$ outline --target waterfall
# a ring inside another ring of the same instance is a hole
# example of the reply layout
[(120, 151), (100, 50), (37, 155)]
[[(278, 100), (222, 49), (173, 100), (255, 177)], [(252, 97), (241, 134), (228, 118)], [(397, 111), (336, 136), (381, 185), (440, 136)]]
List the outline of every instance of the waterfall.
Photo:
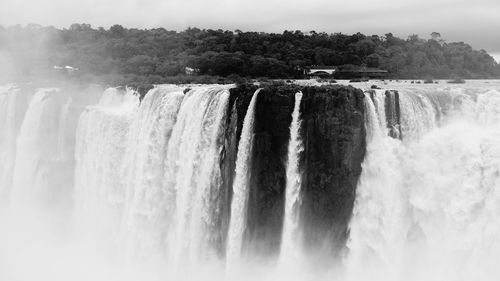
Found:
[(68, 131), (72, 128), (68, 128), (68, 124), (69, 112), (71, 105), (73, 101), (71, 97), (62, 105), (59, 118), (57, 138), (57, 155), (56, 159), (60, 161), (66, 161), (69, 157), (67, 139)]
[(127, 88), (107, 88), (98, 102), (83, 92), (65, 88), (34, 89), (9, 85), (0, 87), (0, 267), (0, 279), (39, 280), (177, 280), (194, 281), (207, 279), (246, 280), (269, 279), (362, 281), (366, 280), (409, 281), (438, 280), (497, 280), (500, 245), (500, 94), (496, 84), (488, 87), (450, 86), (402, 87), (396, 90), (370, 90), (365, 93), (352, 87), (301, 88), (307, 98), (293, 85), (271, 86), (271, 90), (248, 92), (253, 86), (233, 89), (234, 85), (156, 85), (140, 99), (137, 91)]
[(396, 138), (401, 138), (400, 125), (400, 110), (399, 93), (394, 91), (385, 91), (385, 109), (386, 113), (385, 114), (387, 123), (387, 127), (389, 131), (389, 136)]
[[(77, 130), (75, 156), (76, 161), (75, 176), (75, 191), (76, 209), (75, 220), (82, 232), (94, 237), (105, 237), (110, 240), (115, 240), (118, 233), (119, 223), (123, 210), (126, 194), (121, 172), (122, 161), (126, 150), (127, 138), (131, 122), (135, 118), (139, 102), (138, 96), (131, 90), (121, 90), (114, 87), (106, 90), (98, 104), (94, 106), (88, 106), (81, 115), (78, 123)], [(93, 234), (86, 232), (99, 232)]]
[(55, 184), (54, 173), (58, 173), (54, 169), (53, 165), (56, 160), (60, 148), (58, 146), (59, 133), (63, 133), (59, 129), (59, 124), (61, 116), (60, 106), (63, 98), (58, 89), (40, 89), (35, 94), (30, 103), (21, 126), (16, 146), (17, 147), (15, 164), (13, 174), (13, 184), (11, 198), (12, 202), (16, 205), (20, 204), (24, 205), (34, 203), (48, 203), (59, 194), (54, 190)]
[[(349, 280), (362, 280), (369, 277), (371, 272), (379, 269), (378, 264), (371, 264), (363, 260), (373, 254), (379, 256), (382, 264), (394, 265), (398, 262), (400, 252), (396, 250), (400, 244), (402, 221), (401, 216), (404, 216), (404, 206), (401, 205), (404, 189), (401, 188), (403, 179), (398, 169), (402, 148), (399, 140), (389, 137), (387, 130), (387, 125), (379, 121), (385, 119), (385, 112), (377, 109), (384, 108), (382, 104), (377, 104), (380, 100), (381, 93), (376, 93), (380, 96), (374, 98), (375, 104), (369, 96), (365, 96), (365, 123), (367, 134), (367, 142), (366, 155), (362, 165), (362, 174), (359, 180), (356, 192), (356, 199), (350, 226), (350, 238), (348, 242), (349, 253), (347, 266), (350, 274), (356, 274)], [(366, 266), (363, 271), (358, 270), (362, 263)]]
[[(469, 280), (475, 278), (483, 280), (494, 280), (498, 271), (495, 264), (499, 247), (500, 225), (493, 219), (498, 213), (500, 174), (500, 136), (499, 132), (500, 110), (500, 92), (479, 90), (467, 93), (449, 89), (439, 100), (433, 98), (434, 92), (400, 91), (401, 118), (403, 142), (379, 132), (384, 130), (385, 125), (377, 124), (381, 117), (370, 97), (366, 97), (367, 152), (363, 164), (363, 171), (357, 187), (355, 207), (350, 225), (349, 253), (345, 260), (348, 280)], [(447, 95), (454, 98), (444, 100)]]
[[(374, 108), (378, 117), (376, 118), (379, 122), (380, 126), (384, 132), (384, 134), (388, 134), (387, 128), (386, 111), (385, 100), (386, 102), (385, 94), (385, 90), (375, 90), (375, 91), (372, 95), (372, 101), (374, 105)], [(369, 104), (367, 108), (368, 109), (370, 109)], [(367, 106), (366, 104), (365, 107)]]
[(287, 180), (286, 186), (285, 205), (285, 210), (283, 226), (283, 231), (281, 245), (280, 264), (296, 266), (295, 262), (300, 258), (301, 254), (300, 231), (300, 224), (299, 217), (300, 213), (302, 176), (300, 170), (300, 156), (304, 149), (300, 133), (301, 128), (300, 111), (300, 106), (303, 94), (299, 92), (295, 94), (295, 103), (292, 115), (292, 121), (290, 127), (290, 140), (288, 146), (288, 150), (286, 176)]
[(0, 88), (0, 164), (0, 202), (6, 200), (11, 188), (12, 179), (12, 175), (14, 167), (16, 149), (17, 125), (16, 123), (17, 107), (20, 91), (18, 88), (9, 85)]
[(212, 200), (212, 194), (218, 194), (221, 180), (221, 172), (218, 166), (221, 158), (222, 140), (224, 134), (223, 121), (228, 110), (229, 93), (227, 89), (201, 87), (192, 90), (187, 93), (181, 105), (174, 128), (168, 145), (166, 169), (166, 193), (175, 195), (175, 208), (173, 212), (173, 219), (174, 229), (170, 234), (170, 256), (173, 263), (177, 265), (184, 264), (193, 264), (200, 260), (215, 258), (216, 252), (212, 243), (216, 230), (213, 226), (217, 218), (213, 214), (219, 208), (217, 200)]
[(163, 188), (167, 148), (181, 103), (184, 97), (183, 88), (172, 86), (158, 86), (148, 92), (142, 101), (137, 115), (132, 122), (128, 135), (128, 141), (124, 157), (122, 174), (125, 181), (126, 197), (122, 231), (127, 245), (127, 256), (132, 257), (148, 257), (164, 255), (166, 250), (165, 240), (169, 219), (167, 208), (173, 203), (171, 198)]
[(407, 94), (402, 94), (400, 99), (401, 111), (401, 123), (403, 137), (410, 139), (420, 138), (430, 130), (437, 126), (437, 118), (438, 114), (431, 101), (425, 93), (421, 93), (413, 94), (408, 92)]
[(226, 247), (226, 256), (227, 266), (229, 270), (233, 270), (236, 265), (240, 262), (242, 252), (244, 233), (246, 229), (247, 215), (247, 210), (249, 191), (249, 187), (251, 164), (251, 159), (253, 144), (253, 131), (255, 115), (255, 109), (260, 89), (254, 93), (249, 106), (243, 123), (243, 127), (238, 147), (235, 178), (233, 185), (233, 195), (231, 205), (231, 217), (229, 226), (227, 246)]

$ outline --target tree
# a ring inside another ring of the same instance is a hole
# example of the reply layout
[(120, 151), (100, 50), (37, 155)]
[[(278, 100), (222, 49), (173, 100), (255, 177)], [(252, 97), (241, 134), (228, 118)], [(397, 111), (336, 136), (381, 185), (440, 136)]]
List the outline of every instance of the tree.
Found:
[(357, 67), (363, 64), (388, 70), (393, 77), (404, 78), (424, 78), (429, 76), (447, 78), (454, 74), (466, 78), (487, 78), (500, 76), (500, 65), (484, 51), (476, 50), (462, 42), (445, 44), (438, 32), (432, 32), (430, 40), (422, 40), (415, 34), (404, 40), (389, 33), (382, 37), (358, 33), (351, 35), (339, 33), (288, 31), (281, 33), (250, 32), (192, 28), (180, 32), (157, 28), (148, 30), (124, 28), (120, 25), (114, 25), (108, 29), (92, 27), (88, 24), (73, 24), (67, 29), (33, 26), (16, 26), (0, 29), (0, 49), (14, 58), (15, 72), (30, 75), (44, 74), (55, 65), (69, 65), (79, 68), (82, 77), (99, 76), (108, 83), (119, 81), (187, 81), (196, 77), (166, 79), (172, 76), (183, 76), (185, 66), (199, 68), (200, 74), (218, 77), (235, 74), (244, 77), (300, 78), (301, 69), (311, 65), (353, 65)]
[(438, 42), (441, 45), (443, 45), (445, 41), (441, 38), (441, 34), (437, 32), (432, 32), (431, 35), (431, 40)]
[(379, 67), (381, 58), (380, 59), (380, 55), (373, 53), (366, 57), (366, 65), (369, 67)]
[(121, 38), (123, 37), (125, 33), (125, 29), (120, 25), (114, 25), (110, 27), (109, 32), (112, 38), (113, 37), (117, 38)]
[(436, 40), (439, 40), (441, 38), (441, 34), (437, 32), (432, 32), (431, 35), (432, 40), (438, 41)]

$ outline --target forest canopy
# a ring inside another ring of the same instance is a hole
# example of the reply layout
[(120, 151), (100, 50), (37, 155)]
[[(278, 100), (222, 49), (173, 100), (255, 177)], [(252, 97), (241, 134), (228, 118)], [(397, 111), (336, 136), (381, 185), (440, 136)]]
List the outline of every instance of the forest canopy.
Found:
[[(484, 50), (476, 50), (464, 42), (445, 42), (437, 32), (433, 32), (427, 40), (413, 34), (405, 39), (399, 38), (390, 33), (383, 35), (366, 35), (359, 33), (348, 35), (340, 33), (330, 34), (319, 32), (285, 31), (281, 33), (248, 32), (191, 28), (178, 32), (162, 28), (148, 29), (125, 28), (119, 25), (112, 26), (108, 29), (94, 28), (88, 24), (73, 24), (68, 28), (60, 29), (31, 24), (26, 26), (0, 27), (0, 72), (1, 76), (44, 77), (63, 75), (82, 81), (112, 84), (151, 83), (213, 82), (214, 76), (222, 82), (240, 78), (303, 78), (303, 68), (314, 65), (344, 66), (351, 65), (374, 67), (389, 71), (389, 79), (444, 79), (456, 77), (467, 78), (500, 78), (500, 65)], [(193, 71), (186, 76), (186, 67)]]

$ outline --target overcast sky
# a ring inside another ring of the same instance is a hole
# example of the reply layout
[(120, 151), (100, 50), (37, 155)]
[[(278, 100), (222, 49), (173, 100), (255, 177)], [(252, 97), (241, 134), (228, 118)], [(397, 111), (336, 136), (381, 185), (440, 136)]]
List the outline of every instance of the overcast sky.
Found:
[(361, 32), (367, 34), (383, 34), (390, 32), (405, 38), (414, 33), (426, 39), (433, 30), (439, 32), (446, 41), (463, 41), (469, 43), (475, 48), (484, 49), (500, 58), (500, 0), (300, 0), (249, 0), (245, 1), (237, 0), (79, 0), (0, 0), (0, 25), (6, 25), (35, 23), (60, 27), (66, 27), (73, 23), (89, 23), (95, 27), (119, 24), (128, 27), (146, 28), (163, 27), (167, 29), (182, 30), (190, 26), (205, 28), (253, 31), (280, 32), (287, 30), (317, 31), (350, 33)]

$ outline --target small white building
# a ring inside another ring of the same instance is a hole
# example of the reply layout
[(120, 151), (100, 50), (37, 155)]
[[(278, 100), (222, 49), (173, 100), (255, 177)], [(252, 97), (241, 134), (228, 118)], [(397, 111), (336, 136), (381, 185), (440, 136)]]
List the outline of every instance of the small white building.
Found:
[(333, 66), (312, 66), (305, 69), (305, 74), (310, 77), (329, 77), (333, 76), (336, 71), (337, 71), (337, 67)]
[(185, 74), (188, 75), (196, 75), (201, 71), (197, 68), (194, 68), (187, 66), (185, 68)]
[(79, 70), (79, 68), (74, 67), (66, 65), (67, 66), (58, 66), (57, 65), (53, 66), (54, 69), (59, 71), (63, 71), (63, 70), (69, 73), (71, 73)]

